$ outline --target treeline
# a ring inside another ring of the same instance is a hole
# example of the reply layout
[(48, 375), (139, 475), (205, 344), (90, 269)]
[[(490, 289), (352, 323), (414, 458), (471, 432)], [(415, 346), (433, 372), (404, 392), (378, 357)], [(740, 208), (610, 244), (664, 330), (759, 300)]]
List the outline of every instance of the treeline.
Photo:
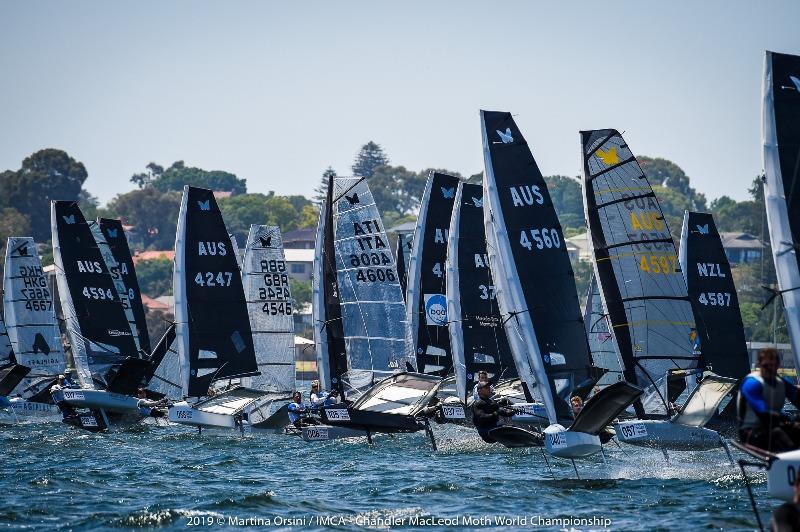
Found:
[[(130, 178), (135, 190), (118, 194), (103, 207), (83, 186), (88, 174), (83, 164), (61, 150), (45, 148), (26, 158), (18, 169), (0, 173), (0, 240), (15, 235), (31, 235), (43, 245), (45, 261), (50, 260), (50, 199), (78, 200), (88, 219), (100, 216), (119, 218), (134, 229), (128, 235), (133, 250), (169, 250), (173, 248), (182, 188), (188, 184), (218, 191), (218, 201), (228, 228), (243, 246), (250, 224), (275, 224), (285, 232), (293, 229), (315, 227), (318, 220), (318, 208), (326, 193), (329, 175), (338, 175), (334, 167), (325, 169), (311, 198), (300, 195), (288, 196), (248, 192), (246, 180), (226, 171), (202, 169), (177, 161), (166, 167), (153, 162)], [(762, 179), (755, 178), (749, 191), (750, 199), (738, 202), (724, 195), (710, 202), (693, 188), (689, 176), (676, 164), (666, 159), (638, 156), (639, 160), (656, 193), (675, 241), (679, 240), (684, 210), (713, 212), (720, 231), (740, 231), (754, 234), (768, 246)], [(393, 165), (380, 145), (370, 140), (359, 150), (347, 174), (367, 177), (386, 228), (415, 219), (429, 174), (434, 170), (464, 178), (458, 171), (431, 168), (415, 171), (400, 165)], [(775, 284), (775, 273), (768, 247), (765, 247), (761, 262), (735, 267), (735, 274), (747, 336), (755, 340), (788, 340), (781, 306), (760, 310), (769, 295), (761, 286)], [(556, 175), (544, 177), (567, 238), (585, 232), (580, 178)], [(163, 259), (140, 264), (138, 271), (143, 291), (153, 297), (171, 293), (171, 263)], [(580, 298), (584, 296), (592, 268), (588, 262), (575, 266)], [(310, 285), (294, 283), (293, 290), (300, 304), (310, 298)], [(481, 182), (482, 173), (467, 177), (470, 182)]]

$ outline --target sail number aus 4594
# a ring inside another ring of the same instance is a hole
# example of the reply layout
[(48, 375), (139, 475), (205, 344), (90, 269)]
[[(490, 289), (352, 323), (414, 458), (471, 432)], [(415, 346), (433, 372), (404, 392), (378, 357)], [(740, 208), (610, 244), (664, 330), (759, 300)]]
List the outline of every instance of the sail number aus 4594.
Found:
[(200, 286), (215, 287), (217, 286), (222, 287), (230, 286), (233, 276), (232, 272), (198, 272), (194, 278), (195, 283)]
[(89, 299), (100, 300), (114, 300), (114, 296), (111, 289), (106, 289), (95, 287), (83, 287), (82, 293), (85, 297)]
[(659, 274), (671, 274), (677, 272), (677, 259), (674, 254), (658, 255), (652, 254), (654, 255), (642, 255), (639, 264), (640, 270), (648, 273)]
[(730, 306), (731, 294), (727, 292), (725, 293), (703, 292), (699, 294), (698, 300), (702, 305), (722, 306), (726, 307)]
[(556, 228), (544, 228), (540, 229), (521, 230), (519, 242), (526, 249), (531, 250), (535, 247), (540, 250), (547, 248), (559, 248), (561, 243), (560, 237)]

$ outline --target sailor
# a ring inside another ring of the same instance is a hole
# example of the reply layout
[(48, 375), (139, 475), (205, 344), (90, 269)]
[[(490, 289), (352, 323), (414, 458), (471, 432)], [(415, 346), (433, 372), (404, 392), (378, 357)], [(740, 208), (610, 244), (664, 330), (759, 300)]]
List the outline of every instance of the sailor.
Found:
[(478, 374), (478, 382), (474, 385), (473, 392), (473, 401), (478, 400), (478, 387), (481, 383), (485, 383), (489, 382), (488, 375), (487, 371), (481, 370)]
[(584, 405), (583, 400), (580, 396), (574, 396), (570, 398), (571, 408), (572, 406), (573, 415), (577, 417), (577, 416), (582, 410)]
[(168, 399), (165, 397), (157, 401), (147, 399), (146, 390), (143, 388), (139, 388), (137, 392), (137, 407), (140, 414), (146, 417), (152, 417), (156, 418), (165, 416), (165, 412), (156, 407), (167, 405)]
[(64, 374), (58, 375), (56, 383), (52, 385), (49, 391), (53, 400), (64, 418), (73, 417), (77, 416), (75, 409), (64, 400), (63, 394), (59, 394), (62, 390), (66, 388), (66, 378)]
[(800, 482), (795, 482), (794, 487), (794, 495), (792, 501), (783, 503), (774, 510), (771, 521), (771, 530), (778, 532), (789, 532), (800, 531)]
[(56, 383), (51, 386), (50, 391), (51, 395), (56, 392), (60, 391), (67, 387), (66, 380), (66, 376), (63, 374), (59, 374), (57, 378)]
[(330, 406), (337, 404), (341, 402), (341, 398), (340, 398), (337, 390), (334, 389), (330, 392), (329, 392), (327, 397), (321, 405), (325, 407)]
[(488, 434), (490, 430), (500, 425), (500, 416), (509, 417), (513, 415), (514, 411), (509, 407), (510, 402), (506, 397), (498, 401), (492, 399), (492, 385), (488, 382), (478, 382), (478, 399), (472, 403), (473, 417), (473, 423), (482, 439), (488, 443), (494, 443), (497, 441)]
[(753, 372), (744, 379), (740, 389), (738, 401), (738, 411), (740, 422), (739, 435), (742, 442), (773, 452), (782, 452), (798, 448), (800, 444), (800, 426), (781, 411), (787, 398), (796, 406), (800, 406), (798, 399), (798, 388), (787, 379), (778, 375), (780, 360), (778, 351), (772, 347), (759, 350), (757, 363), (760, 372)]
[(75, 385), (72, 379), (71, 371), (67, 370), (64, 373), (64, 387), (68, 388), (72, 388), (76, 386)]
[(302, 402), (302, 395), (299, 391), (295, 391), (293, 395), (293, 401), (288, 406), (288, 414), (290, 423), (294, 425), (295, 427), (300, 428), (304, 425), (304, 415), (308, 413), (308, 410)]
[(325, 403), (330, 396), (330, 394), (326, 394), (325, 392), (320, 390), (320, 384), (318, 380), (313, 380), (311, 386), (310, 399), (310, 403), (311, 409), (317, 409), (322, 406), (329, 406)]

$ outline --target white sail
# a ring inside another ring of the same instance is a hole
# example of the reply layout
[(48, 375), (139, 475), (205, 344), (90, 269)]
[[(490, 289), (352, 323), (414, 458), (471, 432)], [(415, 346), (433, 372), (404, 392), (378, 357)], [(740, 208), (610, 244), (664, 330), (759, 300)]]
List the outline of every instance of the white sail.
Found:
[(20, 388), (24, 389), (35, 385), (35, 381), (49, 382), (55, 376), (65, 371), (66, 363), (60, 333), (56, 320), (52, 294), (43, 271), (34, 240), (29, 237), (10, 237), (7, 243), (3, 286), (4, 292), (3, 296), (5, 319), (8, 332), (8, 337), (18, 363), (32, 369), (28, 377), (22, 381)]
[(314, 339), (318, 376), (323, 389), (331, 390), (330, 366), (328, 354), (327, 335), (325, 328), (326, 315), (325, 310), (325, 298), (323, 282), (324, 278), (323, 267), (323, 254), (327, 204), (322, 201), (315, 241), (315, 249), (312, 278), (312, 319), (314, 326)]
[(241, 379), (244, 386), (259, 390), (275, 392), (291, 392), (295, 386), (294, 331), (293, 307), (281, 233), (277, 226), (251, 225), (246, 245), (242, 271), (244, 288), (252, 330), (258, 368), (260, 375)]

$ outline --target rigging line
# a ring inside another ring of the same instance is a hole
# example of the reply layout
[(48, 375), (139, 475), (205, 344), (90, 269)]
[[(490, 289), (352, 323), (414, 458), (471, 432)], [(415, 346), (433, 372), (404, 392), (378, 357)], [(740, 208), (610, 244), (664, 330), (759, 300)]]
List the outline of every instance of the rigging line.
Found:
[(661, 393), (658, 386), (649, 373), (644, 367), (640, 364), (638, 359), (635, 359), (635, 365), (638, 366), (647, 377), (652, 384), (658, 396), (661, 400), (664, 405), (666, 411), (669, 412), (669, 406)]

